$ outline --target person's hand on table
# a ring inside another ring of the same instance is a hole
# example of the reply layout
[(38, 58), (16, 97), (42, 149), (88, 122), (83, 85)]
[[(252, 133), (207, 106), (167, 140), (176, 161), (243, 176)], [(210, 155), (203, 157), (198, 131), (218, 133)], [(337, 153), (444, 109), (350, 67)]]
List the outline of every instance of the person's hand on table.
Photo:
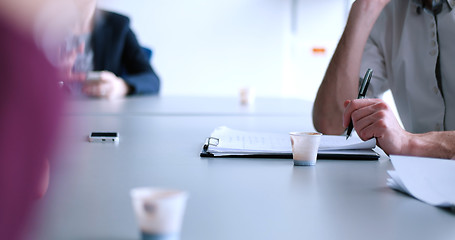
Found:
[(94, 97), (106, 98), (110, 99), (123, 97), (127, 95), (129, 91), (129, 87), (123, 79), (118, 77), (111, 72), (107, 71), (102, 71), (100, 74), (99, 79), (93, 79), (85, 81), (82, 90), (86, 95)]
[(345, 109), (343, 117), (343, 126), (347, 128), (352, 118), (353, 125), (359, 137), (363, 140), (367, 140), (375, 137), (379, 146), (388, 154), (402, 154), (408, 152), (408, 144), (413, 134), (406, 131), (401, 127), (389, 106), (382, 99), (357, 99), (355, 100), (346, 100), (344, 103)]

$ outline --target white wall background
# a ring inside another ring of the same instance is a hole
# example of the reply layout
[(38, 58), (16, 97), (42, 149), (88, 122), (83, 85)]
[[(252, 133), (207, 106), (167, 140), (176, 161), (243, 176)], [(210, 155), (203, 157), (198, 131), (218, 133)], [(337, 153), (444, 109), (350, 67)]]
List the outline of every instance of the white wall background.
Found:
[[(153, 65), (162, 79), (162, 95), (231, 96), (238, 96), (240, 88), (247, 87), (254, 88), (257, 96), (301, 98), (312, 101), (344, 27), (352, 0), (326, 0), (322, 1), (304, 0), (195, 0), (191, 1), (179, 0), (99, 0), (100, 7), (113, 10), (130, 16), (133, 28), (142, 44), (154, 49)], [(325, 54), (312, 54), (313, 47), (321, 47), (326, 49)], [(395, 108), (392, 97), (389, 91), (384, 96), (385, 100)]]
[[(286, 34), (286, 40), (284, 48), (284, 75), (282, 79), (284, 91), (284, 96), (289, 96), (303, 98), (309, 100), (314, 100), (318, 88), (334, 50), (341, 35), (345, 25), (350, 6), (350, 1), (342, 0), (328, 0), (322, 1), (300, 0), (295, 0), (290, 10), (291, 14), (291, 19), (296, 19), (291, 24), (291, 29)], [(326, 49), (324, 53), (314, 53), (312, 48), (319, 48)], [(294, 17), (292, 16), (294, 11)]]
[[(351, 4), (354, 0), (208, 0), (99, 0), (99, 6), (128, 15), (131, 19), (133, 28), (142, 44), (153, 49), (154, 53), (152, 63), (162, 80), (161, 95), (220, 96), (238, 96), (240, 88), (248, 87), (255, 90), (256, 96), (300, 98), (313, 101), (328, 64), (345, 25)], [(383, 96), (397, 113), (390, 91)], [(324, 48), (326, 53), (314, 54), (312, 48)]]
[[(162, 79), (162, 95), (237, 96), (241, 87), (254, 88), (257, 96), (296, 97), (310, 100), (314, 99), (315, 94), (345, 23), (349, 0), (326, 0), (322, 1), (300, 0), (195, 0), (191, 1), (173, 0), (99, 0), (100, 7), (113, 10), (130, 16), (133, 28), (142, 44), (154, 49), (153, 65)], [(324, 54), (312, 54), (312, 47), (322, 47), (328, 50)]]

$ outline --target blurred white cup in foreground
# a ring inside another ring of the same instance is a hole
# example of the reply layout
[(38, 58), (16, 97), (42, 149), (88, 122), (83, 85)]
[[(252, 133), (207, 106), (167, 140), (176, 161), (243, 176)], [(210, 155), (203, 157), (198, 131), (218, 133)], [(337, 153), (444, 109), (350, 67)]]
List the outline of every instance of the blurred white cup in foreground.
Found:
[(311, 166), (316, 164), (317, 157), (320, 141), (322, 134), (315, 132), (291, 132), (290, 135), (291, 140), (294, 165), (299, 166)]
[(143, 187), (144, 188), (136, 188), (131, 190), (131, 196), (135, 213), (138, 221), (142, 236), (142, 240), (176, 240), (180, 239), (180, 232), (188, 194), (184, 191)]

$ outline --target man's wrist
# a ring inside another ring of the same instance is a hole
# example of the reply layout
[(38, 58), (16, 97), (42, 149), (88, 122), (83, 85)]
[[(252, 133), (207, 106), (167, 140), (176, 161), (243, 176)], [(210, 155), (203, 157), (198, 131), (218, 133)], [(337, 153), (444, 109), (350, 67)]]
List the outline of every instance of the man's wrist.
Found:
[(129, 94), (130, 92), (130, 87), (124, 79), (120, 77), (118, 77), (120, 89), (119, 93), (121, 96), (125, 96)]
[(409, 134), (407, 137), (407, 142), (402, 148), (402, 155), (407, 155), (418, 156), (421, 151), (421, 147), (422, 148), (424, 144), (422, 141), (420, 134), (413, 134), (409, 133)]

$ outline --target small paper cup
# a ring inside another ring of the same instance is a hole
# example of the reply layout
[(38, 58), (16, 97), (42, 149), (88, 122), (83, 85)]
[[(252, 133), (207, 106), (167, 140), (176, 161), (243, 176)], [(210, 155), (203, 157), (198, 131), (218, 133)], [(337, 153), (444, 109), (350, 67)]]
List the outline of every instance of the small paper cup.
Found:
[(176, 240), (180, 239), (180, 232), (188, 194), (185, 192), (177, 190), (162, 189), (154, 188), (136, 188), (131, 190), (131, 196), (134, 210), (136, 215), (143, 240)]
[(290, 135), (292, 147), (293, 159), (295, 166), (311, 166), (316, 164), (317, 159), (317, 155), (322, 134), (315, 132), (291, 132)]
[(239, 92), (240, 94), (240, 104), (244, 106), (250, 105), (254, 105), (256, 94), (255, 95), (255, 90), (252, 88), (244, 87), (246, 88), (241, 88)]

